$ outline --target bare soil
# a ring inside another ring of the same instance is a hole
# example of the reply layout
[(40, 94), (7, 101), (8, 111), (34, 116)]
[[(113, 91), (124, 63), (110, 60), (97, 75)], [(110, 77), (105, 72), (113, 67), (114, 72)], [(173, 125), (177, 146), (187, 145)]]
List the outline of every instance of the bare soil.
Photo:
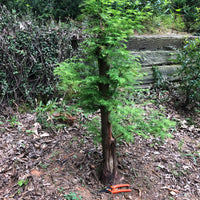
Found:
[[(189, 112), (190, 115), (176, 111), (169, 103), (166, 110), (166, 117), (177, 119), (177, 128), (173, 133), (174, 138), (166, 139), (164, 143), (156, 144), (153, 138), (143, 139), (139, 136), (135, 136), (135, 142), (130, 144), (123, 142), (117, 146), (119, 165), (119, 170), (124, 178), (122, 183), (129, 183), (132, 190), (130, 193), (118, 194), (99, 193), (104, 187), (99, 181), (98, 174), (102, 158), (101, 151), (101, 146), (95, 146), (90, 135), (85, 134), (86, 130), (79, 122), (86, 120), (82, 114), (76, 117), (78, 118), (72, 126), (66, 125), (66, 127), (58, 130), (53, 128), (46, 130), (42, 129), (40, 124), (36, 122), (36, 115), (33, 113), (27, 113), (21, 114), (11, 108), (2, 108), (0, 116), (0, 199), (5, 200), (24, 199), (31, 200), (60, 200), (65, 199), (102, 200), (108, 200), (112, 199), (119, 200), (131, 199), (136, 200), (200, 200), (200, 125), (199, 127), (200, 116)], [(156, 105), (148, 104), (145, 109), (152, 108), (157, 109)]]

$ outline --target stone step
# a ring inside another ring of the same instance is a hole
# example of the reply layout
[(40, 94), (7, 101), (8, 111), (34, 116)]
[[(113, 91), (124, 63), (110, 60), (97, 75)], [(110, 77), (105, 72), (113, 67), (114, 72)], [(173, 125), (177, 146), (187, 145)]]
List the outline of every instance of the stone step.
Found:
[(197, 36), (175, 35), (141, 35), (139, 36), (135, 36), (129, 39), (127, 44), (127, 48), (131, 53), (131, 54), (135, 56), (142, 66), (141, 72), (147, 74), (141, 79), (143, 85), (151, 85), (154, 81), (153, 70), (152, 66), (157, 66), (158, 70), (161, 74), (163, 79), (166, 81), (177, 81), (181, 79), (177, 74), (177, 69), (181, 67), (174, 61), (179, 49), (183, 48), (186, 40), (191, 40), (197, 38)]
[[(178, 75), (177, 74), (177, 70), (182, 66), (178, 65), (163, 65), (161, 66), (157, 66), (159, 71), (162, 75), (163, 80), (166, 81), (178, 81), (179, 79)], [(145, 67), (141, 69), (143, 74), (145, 74), (142, 79), (138, 80), (142, 82), (142, 84), (149, 84), (154, 83), (153, 69), (152, 67)]]
[(183, 47), (185, 39), (189, 39), (189, 40), (197, 38), (197, 36), (177, 35), (138, 35), (140, 36), (135, 36), (130, 38), (127, 44), (127, 49), (131, 51), (137, 51), (154, 50), (152, 51), (159, 50), (166, 50), (173, 51)]
[(176, 63), (174, 60), (175, 60), (177, 55), (177, 51), (168, 51), (164, 50), (156, 51), (151, 51), (147, 50), (149, 51), (141, 51), (135, 52), (137, 51), (131, 51), (131, 54), (135, 56), (138, 62), (139, 61), (143, 67), (147, 66), (162, 65), (168, 65)]

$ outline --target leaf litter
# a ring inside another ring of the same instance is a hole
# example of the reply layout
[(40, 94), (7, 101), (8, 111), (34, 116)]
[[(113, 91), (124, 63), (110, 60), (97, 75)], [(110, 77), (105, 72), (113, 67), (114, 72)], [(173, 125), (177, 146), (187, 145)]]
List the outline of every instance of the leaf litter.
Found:
[[(41, 125), (36, 120), (36, 115), (29, 113), (20, 114), (10, 109), (9, 113), (1, 111), (0, 117), (0, 198), (8, 200), (15, 199), (42, 199), (46, 200), (51, 199), (67, 199), (73, 194), (76, 199), (82, 198), (86, 200), (103, 199), (107, 200), (111, 199), (120, 200), (126, 199), (143, 200), (166, 200), (170, 199), (183, 200), (196, 200), (200, 199), (200, 137), (199, 116), (191, 116), (197, 120), (196, 126), (188, 124), (186, 117), (168, 106), (166, 113), (167, 117), (174, 118), (178, 121), (178, 127), (173, 133), (173, 138), (166, 139), (164, 143), (156, 144), (153, 137), (145, 140), (136, 135), (134, 143), (120, 143), (117, 147), (118, 151), (119, 169), (124, 179), (124, 183), (129, 183), (132, 189), (131, 193), (111, 195), (111, 194), (97, 192), (105, 187), (99, 181), (99, 172), (101, 165), (102, 158), (100, 145), (95, 146), (90, 135), (86, 134), (86, 128), (79, 124), (77, 119), (74, 123), (66, 124), (65, 129), (60, 129), (56, 131), (52, 129), (43, 130)], [(82, 115), (76, 117), (85, 120)], [(146, 105), (147, 110), (149, 105)]]

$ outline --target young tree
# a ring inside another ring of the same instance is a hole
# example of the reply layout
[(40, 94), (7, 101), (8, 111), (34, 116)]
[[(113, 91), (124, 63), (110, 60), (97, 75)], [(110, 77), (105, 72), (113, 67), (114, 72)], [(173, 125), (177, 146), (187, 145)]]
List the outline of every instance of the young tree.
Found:
[[(140, 66), (126, 49), (127, 37), (131, 34), (133, 34), (133, 29), (141, 28), (141, 21), (145, 19), (146, 14), (135, 9), (135, 3), (134, 5), (127, 0), (85, 0), (82, 5), (82, 18), (84, 28), (88, 36), (83, 43), (82, 50), (85, 54), (83, 59), (75, 57), (63, 63), (55, 70), (55, 74), (59, 75), (61, 80), (63, 89), (66, 90), (73, 90), (77, 98), (77, 103), (86, 109), (93, 111), (100, 109), (101, 113), (101, 140), (103, 152), (103, 163), (102, 167), (101, 180), (107, 185), (119, 182), (120, 177), (118, 173), (116, 151), (116, 139), (122, 133), (112, 132), (112, 126), (115, 121), (113, 115), (114, 115), (124, 112), (123, 102), (126, 102), (126, 95), (124, 99), (121, 94), (125, 94), (125, 91), (132, 91)], [(133, 126), (127, 125), (127, 129), (129, 129), (129, 133), (124, 133), (124, 138), (130, 140), (133, 136)], [(119, 124), (123, 120), (118, 118)], [(128, 109), (127, 116), (130, 112)]]

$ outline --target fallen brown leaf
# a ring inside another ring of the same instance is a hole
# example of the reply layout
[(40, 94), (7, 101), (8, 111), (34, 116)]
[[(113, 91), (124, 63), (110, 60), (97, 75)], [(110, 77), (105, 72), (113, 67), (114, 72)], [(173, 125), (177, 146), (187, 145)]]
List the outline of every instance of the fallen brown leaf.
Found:
[(33, 169), (30, 174), (33, 176), (39, 177), (44, 173), (35, 169)]

